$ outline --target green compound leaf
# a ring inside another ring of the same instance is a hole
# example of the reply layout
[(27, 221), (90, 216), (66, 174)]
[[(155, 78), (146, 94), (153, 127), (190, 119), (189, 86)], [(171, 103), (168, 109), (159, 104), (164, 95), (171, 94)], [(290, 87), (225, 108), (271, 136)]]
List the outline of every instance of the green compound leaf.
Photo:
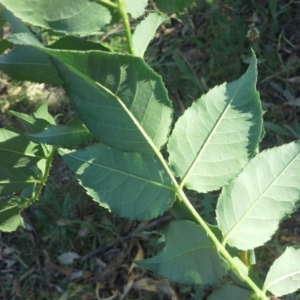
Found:
[(111, 21), (111, 16), (108, 9), (94, 1), (78, 0), (29, 0), (0, 0), (1, 3), (16, 16), (25, 22), (36, 26), (40, 26), (47, 29), (51, 29), (55, 31), (64, 32), (70, 34), (75, 34), (86, 35), (99, 30)]
[(62, 80), (60, 79), (57, 71), (48, 55), (37, 50), (29, 46), (19, 46), (0, 58), (0, 70), (8, 75), (14, 79), (23, 81), (28, 80), (33, 82), (44, 83), (50, 84), (54, 86), (58, 86), (62, 85)]
[(39, 182), (36, 177), (35, 173), (30, 169), (25, 167), (21, 168), (4, 168), (0, 166), (0, 196), (12, 194), (21, 190), (35, 183)]
[(138, 18), (144, 14), (147, 4), (148, 0), (138, 0), (140, 1), (134, 0), (124, 0), (125, 4), (125, 8), (126, 10), (131, 16), (134, 19)]
[(224, 187), (218, 201), (217, 208), (217, 220), (224, 237), (223, 243), (227, 242), (230, 245), (243, 250), (252, 249), (266, 243), (271, 237), (277, 229), (280, 221), (290, 215), (295, 209), (300, 197), (300, 142), (295, 142), (264, 151), (257, 155), (245, 168), (242, 173), (228, 185)]
[(208, 296), (207, 300), (231, 300), (235, 299), (242, 300), (250, 300), (253, 294), (250, 290), (246, 290), (237, 286), (229, 285), (224, 285), (214, 291), (213, 293)]
[(280, 297), (287, 294), (292, 293), (296, 291), (300, 288), (300, 249), (293, 247), (288, 247), (285, 251), (279, 258), (275, 260), (268, 273), (265, 281), (263, 290), (265, 291), (268, 290), (273, 293), (276, 297)]
[(249, 158), (255, 154), (261, 136), (262, 128), (262, 111), (258, 93), (255, 87), (257, 74), (256, 67), (256, 59), (254, 54), (251, 63), (246, 73), (238, 80), (227, 84), (223, 84), (212, 89), (193, 104), (176, 123), (168, 144), (168, 148), (170, 155), (170, 163), (176, 175), (182, 179), (181, 185), (197, 191), (201, 193), (218, 189), (223, 186), (235, 177), (248, 162)]
[(173, 281), (185, 284), (210, 284), (220, 280), (225, 275), (226, 270), (220, 257), (213, 244), (203, 229), (199, 226), (189, 221), (183, 220), (172, 222), (167, 229), (165, 234), (166, 244), (164, 248), (159, 254), (152, 258), (137, 262), (139, 266), (144, 267), (156, 273), (169, 278)]
[(0, 129), (0, 165), (4, 167), (20, 167), (35, 163), (41, 159), (45, 158), (44, 153), (41, 146), (37, 144), (30, 141), (24, 133), (14, 130)]
[[(72, 101), (79, 117), (91, 133), (102, 142), (120, 150), (140, 152), (153, 154), (154, 149), (158, 150), (166, 143), (171, 126), (173, 109), (161, 77), (148, 67), (141, 58), (126, 55), (96, 51), (83, 52), (67, 51), (57, 51), (44, 48), (39, 48), (57, 59), (55, 65), (64, 83), (64, 87), (69, 97)], [(40, 47), (31, 37), (25, 34), (16, 34), (9, 39), (16, 43), (27, 43)]]
[(88, 131), (83, 125), (78, 124), (75, 126), (50, 126), (44, 131), (34, 134), (28, 134), (29, 138), (33, 141), (56, 146), (65, 147), (71, 147), (79, 145), (94, 137)]
[(173, 13), (186, 7), (190, 6), (194, 1), (195, 0), (167, 0), (169, 1), (163, 0), (156, 0), (156, 3), (159, 10), (163, 12), (169, 13)]
[(157, 12), (151, 12), (145, 19), (138, 24), (136, 28), (132, 38), (133, 42), (134, 54), (137, 56), (143, 57), (149, 43), (155, 35), (155, 33), (158, 27), (163, 23), (170, 20), (169, 19), (169, 18), (162, 14)]
[(0, 231), (9, 232), (15, 231), (18, 227), (19, 226), (20, 226), (24, 227), (24, 223), (23, 219), (20, 214), (22, 210), (26, 208), (26, 201), (28, 201), (24, 198), (20, 197), (18, 198), (5, 199), (1, 199), (0, 204)]
[(71, 151), (63, 149), (59, 151), (65, 161), (68, 165), (76, 174), (77, 179), (91, 197), (101, 205), (120, 215), (128, 218), (141, 220), (155, 218), (171, 207), (175, 199), (175, 192), (170, 179), (164, 170), (162, 165), (152, 156), (144, 155), (137, 153), (129, 153), (117, 151), (101, 144), (97, 144), (82, 150)]

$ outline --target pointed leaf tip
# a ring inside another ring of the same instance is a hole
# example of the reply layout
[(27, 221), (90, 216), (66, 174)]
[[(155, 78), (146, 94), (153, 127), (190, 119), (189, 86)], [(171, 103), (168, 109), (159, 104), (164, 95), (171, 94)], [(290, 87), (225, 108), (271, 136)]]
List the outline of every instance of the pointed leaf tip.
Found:
[(261, 137), (262, 129), (262, 111), (258, 93), (255, 87), (257, 74), (256, 67), (256, 59), (254, 55), (251, 63), (245, 74), (239, 79), (233, 82), (215, 87), (195, 102), (179, 119), (176, 124), (168, 143), (168, 148), (170, 155), (170, 163), (176, 175), (182, 179), (181, 185), (197, 191), (201, 193), (219, 189), (235, 177), (248, 162), (249, 158), (255, 155)]

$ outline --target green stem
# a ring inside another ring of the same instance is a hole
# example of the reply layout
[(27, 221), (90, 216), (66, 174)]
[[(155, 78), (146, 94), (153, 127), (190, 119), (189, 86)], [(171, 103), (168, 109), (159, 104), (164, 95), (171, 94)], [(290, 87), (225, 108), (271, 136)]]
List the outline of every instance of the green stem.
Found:
[(263, 300), (269, 300), (265, 293), (256, 285), (248, 275), (242, 272), (237, 264), (229, 253), (226, 249), (217, 238), (206, 223), (201, 217), (192, 205), (186, 196), (182, 189), (179, 189), (177, 193), (181, 200), (176, 200), (181, 202), (175, 204), (175, 210), (178, 211), (181, 207), (184, 215), (189, 216), (189, 220), (193, 221), (202, 226), (202, 227), (215, 245), (218, 251), (230, 264), (237, 272), (240, 276), (251, 288), (257, 295), (258, 299)]
[(52, 163), (53, 159), (57, 149), (56, 147), (53, 147), (48, 157), (47, 158), (46, 165), (45, 169), (44, 174), (38, 186), (35, 191), (33, 196), (27, 203), (27, 207), (29, 206), (37, 200), (38, 200), (39, 197), (46, 182), (49, 176)]
[(247, 274), (244, 274), (227, 250), (217, 238), (206, 223), (201, 217), (190, 202), (182, 189), (178, 184), (167, 163), (160, 152), (151, 142), (151, 145), (155, 153), (160, 160), (171, 179), (175, 187), (178, 198), (176, 200), (173, 206), (170, 210), (175, 217), (179, 219), (186, 219), (194, 222), (202, 227), (210, 238), (216, 247), (218, 252), (224, 257), (237, 272), (240, 276), (251, 288), (257, 295), (258, 299), (263, 300), (270, 300), (265, 294), (253, 281)]
[(127, 12), (125, 7), (125, 3), (124, 0), (118, 0), (118, 5), (120, 13), (122, 18), (126, 36), (128, 46), (130, 55), (131, 54), (134, 55), (134, 50), (133, 46), (132, 37), (129, 20)]
[(102, 3), (107, 5), (113, 8), (118, 8), (118, 5), (115, 3), (109, 0), (98, 0), (99, 3)]

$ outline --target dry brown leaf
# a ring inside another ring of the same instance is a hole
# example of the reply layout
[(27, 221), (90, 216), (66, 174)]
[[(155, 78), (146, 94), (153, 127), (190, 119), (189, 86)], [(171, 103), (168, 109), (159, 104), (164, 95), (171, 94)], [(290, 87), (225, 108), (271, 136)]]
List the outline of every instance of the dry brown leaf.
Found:
[(138, 250), (129, 269), (129, 270), (128, 274), (132, 274), (131, 273), (136, 266), (138, 266), (133, 262), (136, 261), (143, 260), (145, 256), (144, 251), (140, 243), (136, 240), (135, 239), (138, 249)]
[(133, 288), (136, 289), (140, 289), (148, 291), (155, 292), (158, 294), (164, 294), (168, 296), (173, 300), (178, 300), (178, 299), (175, 292), (170, 285), (169, 281), (165, 279), (161, 281), (156, 281), (150, 278), (143, 278), (134, 283)]
[(14, 278), (13, 281), (13, 293), (19, 297), (21, 298), (23, 297), (22, 295), (20, 282), (18, 278)]
[(102, 289), (102, 284), (100, 283), (98, 283), (96, 287), (95, 293), (97, 298), (97, 300), (111, 300), (115, 299), (118, 295), (118, 290), (115, 290), (112, 296), (105, 298), (100, 298), (99, 294), (101, 287)]

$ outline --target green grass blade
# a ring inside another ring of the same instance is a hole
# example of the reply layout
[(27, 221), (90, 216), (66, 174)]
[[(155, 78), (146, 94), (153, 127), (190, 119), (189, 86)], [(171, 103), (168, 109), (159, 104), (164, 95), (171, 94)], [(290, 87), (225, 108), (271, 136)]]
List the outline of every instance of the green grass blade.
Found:
[(71, 2), (68, 0), (54, 0), (50, 1), (46, 0), (1, 0), (0, 2), (17, 17), (21, 19), (24, 22), (47, 29), (51, 29), (55, 31), (64, 32), (70, 34), (75, 34), (86, 35), (99, 30), (110, 22), (111, 16), (108, 9), (94, 1), (78, 0)]
[(224, 274), (225, 276), (226, 270), (220, 257), (213, 244), (202, 227), (191, 222), (182, 220), (180, 221), (172, 222), (167, 229), (165, 234), (166, 244), (163, 250), (154, 257), (136, 263), (141, 266), (146, 268), (161, 275), (169, 278), (173, 281), (185, 284), (209, 284), (219, 281)]
[(133, 41), (134, 54), (137, 56), (143, 57), (148, 45), (154, 36), (157, 29), (161, 24), (169, 20), (166, 16), (160, 13), (156, 12), (152, 12), (148, 14), (148, 15), (145, 19), (138, 24), (133, 35), (132, 41)]
[(176, 175), (182, 179), (181, 185), (199, 192), (206, 192), (219, 189), (235, 177), (242, 169), (247, 164), (250, 157), (254, 156), (261, 137), (262, 127), (262, 111), (258, 93), (255, 87), (257, 74), (256, 67), (256, 59), (254, 55), (246, 73), (238, 80), (227, 84), (223, 84), (212, 89), (193, 104), (176, 123), (168, 144), (168, 148), (170, 155), (170, 163)]
[(242, 173), (227, 186), (224, 187), (218, 201), (217, 208), (217, 218), (219, 227), (222, 231), (224, 238), (223, 242), (243, 250), (252, 249), (261, 245), (268, 241), (277, 229), (280, 221), (288, 216), (296, 209), (300, 196), (300, 142), (294, 142), (279, 147), (264, 151), (257, 155), (245, 168)]
[(274, 294), (275, 296), (280, 297), (297, 291), (300, 287), (300, 249), (293, 247), (288, 247), (285, 251), (280, 257), (275, 260), (268, 273), (264, 285), (264, 291), (268, 290)]
[(139, 220), (155, 218), (171, 207), (175, 199), (175, 190), (171, 183), (171, 181), (160, 163), (155, 157), (136, 153), (121, 152), (107, 147), (101, 144), (97, 144), (82, 150), (71, 151), (65, 150), (59, 151), (65, 161), (68, 165), (76, 174), (77, 179), (91, 197), (103, 206), (120, 215), (132, 219), (139, 219)]

